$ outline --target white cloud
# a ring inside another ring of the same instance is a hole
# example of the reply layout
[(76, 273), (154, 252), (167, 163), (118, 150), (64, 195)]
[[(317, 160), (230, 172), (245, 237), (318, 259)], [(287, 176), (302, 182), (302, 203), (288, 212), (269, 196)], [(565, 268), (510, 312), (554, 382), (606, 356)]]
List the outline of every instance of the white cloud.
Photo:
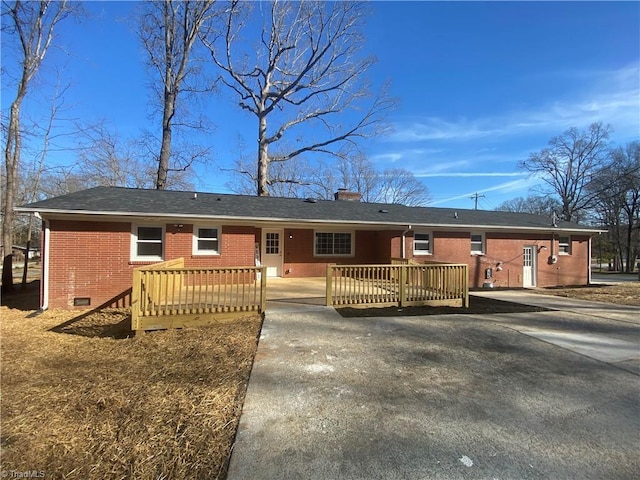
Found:
[(522, 177), (529, 174), (525, 172), (452, 172), (446, 173), (416, 173), (415, 176), (420, 178), (441, 177), (448, 177), (455, 178), (453, 177), (463, 178), (467, 177), (471, 178), (476, 177)]
[(477, 194), (482, 194), (490, 192), (502, 194), (506, 194), (514, 192), (521, 194), (540, 182), (535, 177), (528, 177), (491, 186), (483, 189), (470, 191), (467, 193), (458, 195), (435, 201), (430, 203), (431, 206), (451, 202), (462, 199), (466, 199)]
[(442, 140), (461, 140), (463, 141), (500, 134), (499, 130), (483, 127), (480, 122), (463, 119), (456, 121), (448, 121), (433, 117), (428, 117), (421, 121), (406, 125), (404, 124), (395, 124), (394, 131), (388, 138), (388, 140), (398, 142), (408, 142)]
[(471, 119), (463, 118), (455, 120), (432, 117), (428, 117), (412, 123), (397, 123), (388, 140), (394, 142), (455, 141), (462, 142), (490, 137), (523, 135), (533, 133), (555, 135), (570, 127), (583, 128), (594, 122), (610, 123), (618, 135), (624, 139), (637, 137), (640, 132), (640, 64), (636, 63), (611, 71), (594, 71), (590, 77), (581, 72), (580, 78), (581, 82), (590, 80), (590, 84), (585, 87), (583, 82), (575, 87), (582, 92), (574, 97), (558, 99), (536, 108), (522, 111), (512, 111), (499, 115)]
[(370, 156), (370, 160), (377, 163), (395, 163), (402, 160), (405, 160), (417, 157), (424, 158), (437, 154), (442, 153), (444, 149), (411, 148), (413, 149), (404, 149), (397, 151), (378, 153)]

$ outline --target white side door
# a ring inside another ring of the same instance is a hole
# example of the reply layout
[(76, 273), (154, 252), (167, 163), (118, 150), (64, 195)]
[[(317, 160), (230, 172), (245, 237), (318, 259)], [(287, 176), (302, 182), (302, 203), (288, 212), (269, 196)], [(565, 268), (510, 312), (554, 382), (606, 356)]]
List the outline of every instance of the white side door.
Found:
[(282, 276), (283, 264), (283, 253), (282, 230), (278, 229), (262, 229), (262, 257), (261, 262), (263, 266), (267, 267), (267, 277), (278, 277)]
[(535, 259), (534, 255), (535, 247), (531, 246), (525, 246), (523, 249), (523, 287), (535, 287), (535, 273), (534, 269), (535, 265)]

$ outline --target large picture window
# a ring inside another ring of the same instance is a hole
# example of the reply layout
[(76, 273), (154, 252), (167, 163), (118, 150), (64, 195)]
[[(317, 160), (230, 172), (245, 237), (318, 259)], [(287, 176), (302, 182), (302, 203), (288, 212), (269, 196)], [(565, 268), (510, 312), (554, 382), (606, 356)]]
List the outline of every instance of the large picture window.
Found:
[(205, 226), (194, 226), (193, 247), (193, 255), (220, 255), (220, 233), (221, 229), (217, 227)]
[(132, 259), (147, 261), (162, 260), (164, 251), (164, 228), (160, 226), (134, 226), (132, 233)]
[(431, 233), (423, 232), (414, 232), (413, 251), (414, 255), (428, 255), (432, 254), (432, 238)]
[(353, 256), (353, 234), (350, 232), (315, 232), (314, 253), (317, 256)]

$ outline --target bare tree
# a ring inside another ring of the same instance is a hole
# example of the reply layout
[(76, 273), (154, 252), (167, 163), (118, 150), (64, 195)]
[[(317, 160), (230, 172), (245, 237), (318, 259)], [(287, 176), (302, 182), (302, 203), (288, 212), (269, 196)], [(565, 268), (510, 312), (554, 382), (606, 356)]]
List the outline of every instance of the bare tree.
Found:
[[(337, 163), (336, 170), (338, 183), (337, 188), (343, 188), (360, 193), (364, 202), (374, 202), (379, 201), (378, 194), (380, 190), (381, 176), (372, 163), (363, 154), (357, 154), (347, 158), (339, 158)], [(336, 190), (335, 185), (330, 194), (330, 199)], [(326, 177), (331, 179), (331, 173), (327, 171)]]
[(14, 207), (22, 144), (21, 117), (21, 108), (30, 84), (43, 62), (53, 40), (55, 26), (74, 12), (66, 0), (55, 1), (45, 0), (31, 2), (17, 0), (13, 2), (2, 1), (3, 31), (17, 38), (19, 61), (21, 71), (17, 83), (16, 93), (10, 107), (8, 127), (5, 146), (5, 166), (6, 184), (4, 189), (3, 244), (3, 262), (2, 287), (4, 291), (13, 290), (12, 265), (12, 247), (13, 243)]
[[(309, 178), (313, 176), (315, 169), (308, 164), (304, 158), (298, 157), (288, 162), (280, 162), (273, 165), (268, 183), (268, 188), (271, 195), (281, 197), (300, 198), (308, 194)], [(257, 176), (254, 161), (247, 152), (245, 143), (243, 139), (239, 139), (238, 151), (234, 167), (230, 171), (233, 175), (234, 179), (225, 185), (234, 192), (246, 195), (254, 195), (257, 182)]]
[(411, 206), (423, 206), (429, 203), (430, 199), (430, 194), (428, 188), (409, 171), (405, 169), (397, 168), (392, 169), (385, 169), (382, 174), (380, 183), (381, 185), (379, 197), (377, 201), (386, 203), (401, 204)]
[[(154, 143), (146, 137), (130, 139), (124, 138), (103, 120), (95, 124), (79, 127), (78, 153), (76, 162), (71, 165), (48, 170), (43, 177), (41, 190), (48, 196), (65, 194), (80, 190), (97, 186), (111, 186), (135, 188), (153, 188), (156, 165), (150, 159), (149, 150)], [(188, 180), (186, 171), (180, 171), (171, 176), (168, 180), (167, 186), (171, 188), (184, 189), (193, 189), (193, 184)]]
[(567, 221), (577, 221), (581, 213), (593, 203), (594, 197), (589, 191), (588, 187), (595, 173), (604, 163), (608, 154), (608, 141), (610, 130), (610, 126), (604, 126), (600, 123), (594, 123), (583, 131), (573, 128), (569, 129), (561, 135), (553, 138), (549, 142), (549, 146), (536, 153), (532, 153), (526, 161), (519, 162), (519, 166), (537, 176), (549, 187), (550, 192), (558, 196), (562, 205), (561, 218)]
[(401, 168), (388, 168), (381, 172), (363, 155), (358, 154), (348, 158), (340, 159), (337, 164), (311, 170), (311, 175), (306, 182), (308, 191), (321, 198), (331, 199), (338, 188), (345, 188), (351, 191), (359, 192), (362, 196), (362, 201), (378, 203), (393, 203), (413, 206), (426, 205), (431, 200), (428, 188), (409, 171)]
[(558, 200), (554, 197), (549, 195), (545, 196), (541, 195), (530, 195), (526, 197), (518, 197), (501, 203), (496, 209), (498, 211), (523, 213), (527, 213), (550, 216), (555, 212), (561, 211), (562, 206)]
[[(30, 203), (36, 201), (40, 195), (41, 191), (41, 182), (46, 166), (46, 161), (53, 142), (57, 136), (54, 132), (54, 127), (61, 110), (65, 110), (64, 101), (64, 96), (70, 85), (61, 86), (60, 81), (60, 75), (58, 71), (57, 82), (54, 89), (54, 93), (50, 105), (48, 119), (41, 124), (37, 123), (31, 128), (39, 130), (38, 137), (41, 138), (41, 142), (39, 151), (33, 155), (34, 160), (25, 174), (21, 175), (26, 180), (21, 182), (20, 195), (22, 203)], [(28, 265), (29, 255), (35, 228), (37, 234), (39, 230), (34, 223), (34, 215), (31, 213), (27, 215), (26, 230), (24, 242), (25, 246), (25, 251), (22, 282), (22, 288), (25, 289), (27, 285)]]
[(605, 226), (608, 230), (608, 237), (613, 244), (616, 252), (615, 263), (629, 274), (633, 269), (633, 261), (640, 252), (640, 245), (637, 237), (640, 232), (640, 143), (636, 141), (628, 143), (625, 147), (617, 147), (611, 150), (610, 161), (599, 171), (590, 185), (590, 191), (597, 201), (594, 209), (601, 225)]
[(183, 171), (190, 167), (194, 157), (173, 159), (176, 166), (170, 169), (170, 161), (172, 157), (172, 139), (178, 108), (178, 100), (185, 94), (211, 88), (195, 86), (200, 77), (201, 69), (193, 55), (199, 32), (205, 22), (210, 21), (216, 16), (214, 8), (215, 0), (167, 0), (163, 1), (147, 1), (139, 23), (139, 35), (148, 57), (148, 63), (159, 77), (162, 91), (157, 93), (162, 112), (162, 130), (155, 185), (156, 189), (166, 189), (168, 171)]
[[(294, 2), (276, 0), (259, 6), (258, 13), (264, 13), (263, 24), (257, 43), (243, 48), (242, 35), (250, 36), (252, 3), (233, 0), (226, 13), (226, 25), (219, 37), (211, 28), (202, 37), (210, 50), (213, 61), (223, 72), (222, 81), (237, 98), (241, 108), (256, 117), (258, 144), (256, 186), (258, 195), (269, 195), (270, 165), (275, 162), (286, 162), (303, 154), (318, 153), (340, 157), (349, 154), (346, 147), (357, 145), (358, 141), (384, 130), (384, 113), (395, 104), (383, 90), (377, 95), (371, 94), (365, 75), (375, 59), (360, 56), (360, 48), (364, 43), (362, 28), (366, 12), (362, 3), (306, 1)], [(289, 138), (289, 149), (282, 146), (285, 138)]]

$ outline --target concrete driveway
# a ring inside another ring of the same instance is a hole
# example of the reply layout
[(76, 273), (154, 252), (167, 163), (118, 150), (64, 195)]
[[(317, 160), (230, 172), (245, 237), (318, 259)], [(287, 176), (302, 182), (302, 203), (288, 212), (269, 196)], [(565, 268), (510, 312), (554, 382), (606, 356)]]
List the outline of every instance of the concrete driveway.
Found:
[(601, 361), (542, 340), (518, 330), (598, 334), (638, 345), (640, 326), (628, 320), (637, 317), (632, 310), (626, 320), (593, 316), (594, 309), (482, 316), (460, 315), (344, 319), (329, 307), (288, 303), (274, 306), (267, 313), (232, 456), (228, 479), (621, 479), (637, 478), (640, 470), (640, 378), (624, 363)]

